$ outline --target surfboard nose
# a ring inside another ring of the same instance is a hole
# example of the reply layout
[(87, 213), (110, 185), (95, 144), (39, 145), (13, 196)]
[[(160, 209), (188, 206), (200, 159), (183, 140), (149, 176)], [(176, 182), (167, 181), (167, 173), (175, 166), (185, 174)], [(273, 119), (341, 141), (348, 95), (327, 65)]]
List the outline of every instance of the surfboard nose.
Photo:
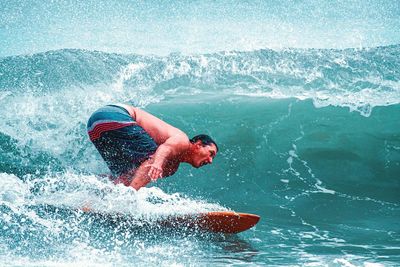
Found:
[(228, 211), (218, 211), (214, 212), (208, 212), (201, 215), (199, 219), (198, 226), (202, 229), (215, 232), (232, 233), (232, 234), (241, 232), (249, 229), (257, 224), (260, 220), (260, 216), (253, 214), (243, 213), (239, 213)]

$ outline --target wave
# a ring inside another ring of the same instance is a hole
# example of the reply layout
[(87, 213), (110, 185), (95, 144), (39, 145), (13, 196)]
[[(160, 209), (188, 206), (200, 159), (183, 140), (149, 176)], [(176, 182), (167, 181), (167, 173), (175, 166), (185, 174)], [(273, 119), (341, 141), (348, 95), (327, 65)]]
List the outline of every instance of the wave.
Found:
[(7, 57), (0, 60), (0, 89), (3, 93), (3, 98), (9, 95), (32, 93), (42, 95), (53, 91), (68, 90), (74, 87), (93, 91), (88, 93), (96, 94), (96, 88), (100, 84), (110, 87), (117, 91), (145, 91), (140, 98), (145, 102), (151, 98), (210, 93), (218, 95), (235, 94), (255, 97), (313, 99), (316, 107), (332, 105), (349, 107), (368, 117), (373, 107), (397, 104), (400, 100), (400, 44), (384, 47), (336, 50), (332, 49), (286, 49), (278, 51), (270, 50), (260, 50), (249, 52), (234, 51), (197, 55), (172, 54), (165, 57), (113, 54), (82, 50), (59, 50), (31, 55)]
[[(212, 177), (207, 176), (208, 168), (195, 171), (186, 166), (181, 166), (182, 170), (166, 182), (162, 181), (156, 186), (166, 187), (173, 191), (191, 192), (194, 196), (200, 192), (218, 192), (230, 188), (225, 197), (235, 202), (235, 194), (242, 190), (241, 183), (247, 183), (247, 177), (251, 177), (251, 183), (257, 186), (251, 190), (273, 186), (295, 196), (299, 191), (327, 193), (338, 192), (350, 195), (367, 196), (388, 201), (396, 201), (395, 189), (385, 186), (392, 184), (399, 170), (398, 159), (400, 143), (396, 118), (399, 113), (400, 104), (387, 107), (377, 107), (376, 112), (367, 118), (338, 107), (315, 109), (311, 101), (300, 101), (295, 99), (271, 100), (239, 96), (233, 96), (223, 99), (215, 99), (199, 102), (172, 99), (148, 106), (147, 110), (186, 132), (190, 137), (201, 132), (214, 136), (222, 151)], [(78, 109), (49, 113), (44, 109), (36, 109), (34, 114), (15, 118), (18, 127), (7, 127), (8, 117), (0, 122), (2, 144), (0, 148), (2, 162), (0, 172), (13, 174), (23, 179), (28, 176), (41, 177), (67, 171), (87, 175), (101, 175), (109, 172), (105, 164), (87, 137), (85, 123), (90, 114)], [(374, 185), (378, 176), (380, 181), (386, 181), (378, 188), (364, 192), (357, 189), (363, 183), (367, 187)], [(354, 181), (354, 185), (341, 186), (350, 176)], [(192, 176), (203, 177), (186, 183)], [(45, 126), (51, 122), (55, 124), (50, 127)], [(81, 112), (78, 117), (71, 114)], [(276, 177), (272, 180), (266, 179), (271, 176)]]
[[(376, 254), (386, 253), (396, 260), (393, 250), (399, 210), (398, 177), (400, 162), (398, 54), (400, 45), (358, 50), (259, 50), (251, 52), (226, 52), (198, 55), (172, 54), (166, 57), (112, 54), (80, 50), (63, 50), (0, 59), (0, 117), (0, 236), (3, 261), (15, 265), (26, 261), (44, 264), (49, 257), (60, 263), (75, 262), (76, 255), (85, 264), (94, 254), (113, 262), (122, 255), (124, 262), (145, 262), (157, 251), (157, 262), (165, 263), (165, 259), (175, 260), (201, 251), (199, 263), (214, 245), (213, 240), (182, 235), (178, 232), (167, 234), (144, 230), (137, 224), (139, 231), (126, 231), (123, 224), (112, 225), (75, 212), (64, 213), (43, 210), (42, 206), (81, 207), (88, 201), (100, 210), (124, 212), (150, 220), (170, 213), (228, 209), (259, 214), (263, 219), (256, 229), (243, 235), (264, 237), (260, 265), (275, 255), (282, 255), (282, 248), (291, 252), (279, 262), (287, 265), (297, 259), (302, 264), (320, 252), (309, 253), (308, 248), (329, 247), (335, 255), (342, 255), (343, 246), (357, 256), (360, 245)], [(210, 134), (219, 145), (220, 151), (212, 165), (199, 169), (183, 165), (175, 175), (135, 192), (130, 188), (114, 185), (103, 176), (110, 172), (86, 135), (86, 121), (97, 107), (114, 102), (133, 102), (192, 136), (199, 133)], [(321, 264), (337, 260), (322, 255)], [(236, 238), (226, 247), (239, 247)], [(362, 261), (369, 259), (369, 252), (362, 255)], [(360, 112), (350, 112), (344, 107), (349, 107)], [(226, 251), (225, 247), (217, 245), (217, 250)], [(372, 241), (359, 240), (367, 235)]]

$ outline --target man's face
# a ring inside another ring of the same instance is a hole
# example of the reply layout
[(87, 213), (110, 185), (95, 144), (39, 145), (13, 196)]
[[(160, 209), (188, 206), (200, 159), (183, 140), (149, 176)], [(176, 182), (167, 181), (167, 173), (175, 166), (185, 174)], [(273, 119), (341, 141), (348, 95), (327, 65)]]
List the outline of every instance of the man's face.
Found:
[(217, 152), (216, 146), (213, 144), (203, 146), (201, 142), (197, 142), (195, 143), (196, 147), (195, 154), (194, 153), (193, 158), (194, 160), (192, 166), (198, 168), (208, 164), (211, 164)]

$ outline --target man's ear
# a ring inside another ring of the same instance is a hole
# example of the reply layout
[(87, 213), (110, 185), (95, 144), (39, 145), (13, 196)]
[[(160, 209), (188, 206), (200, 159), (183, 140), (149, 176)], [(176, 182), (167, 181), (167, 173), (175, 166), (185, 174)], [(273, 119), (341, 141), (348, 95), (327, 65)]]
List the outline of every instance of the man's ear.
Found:
[(201, 140), (197, 140), (195, 143), (196, 147), (198, 148), (202, 147), (202, 141)]

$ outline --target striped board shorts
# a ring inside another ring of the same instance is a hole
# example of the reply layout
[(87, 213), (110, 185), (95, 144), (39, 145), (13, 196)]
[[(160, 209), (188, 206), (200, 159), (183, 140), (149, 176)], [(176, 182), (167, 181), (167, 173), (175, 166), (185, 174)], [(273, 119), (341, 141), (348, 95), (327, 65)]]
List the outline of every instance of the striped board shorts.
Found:
[(117, 105), (108, 105), (99, 109), (92, 114), (88, 121), (87, 128), (89, 137), (92, 142), (108, 166), (114, 177), (115, 180), (121, 175), (137, 168), (155, 152), (158, 146), (149, 134), (140, 126), (136, 122), (125, 108)]

